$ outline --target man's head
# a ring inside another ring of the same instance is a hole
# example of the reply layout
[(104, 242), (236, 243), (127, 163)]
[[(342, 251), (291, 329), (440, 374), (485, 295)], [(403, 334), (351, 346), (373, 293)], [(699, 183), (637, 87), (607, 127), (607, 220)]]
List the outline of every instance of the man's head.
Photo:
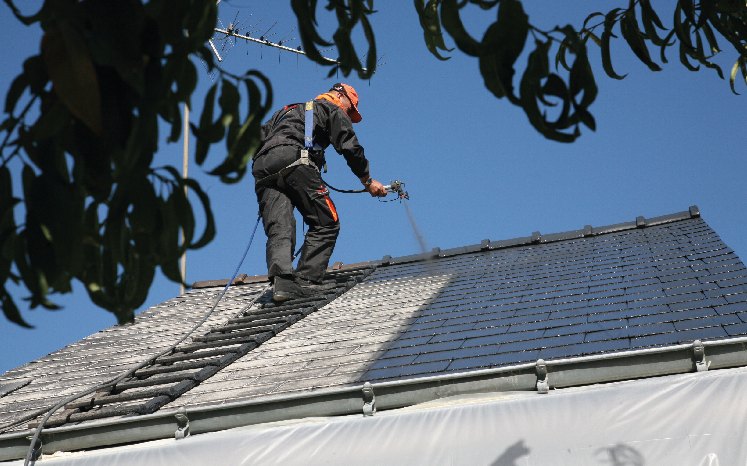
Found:
[(330, 92), (336, 92), (343, 105), (343, 109), (350, 117), (353, 123), (357, 123), (361, 121), (362, 118), (357, 108), (359, 101), (358, 95), (353, 87), (342, 83), (337, 83), (330, 88)]

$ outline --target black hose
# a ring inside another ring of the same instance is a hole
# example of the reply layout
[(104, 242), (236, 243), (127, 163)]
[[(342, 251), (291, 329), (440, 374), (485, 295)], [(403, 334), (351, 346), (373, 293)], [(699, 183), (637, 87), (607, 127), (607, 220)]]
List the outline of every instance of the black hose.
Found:
[(363, 193), (368, 191), (365, 188), (360, 190), (341, 190), (336, 188), (332, 186), (324, 180), (322, 179), (323, 184), (334, 191), (342, 193)]

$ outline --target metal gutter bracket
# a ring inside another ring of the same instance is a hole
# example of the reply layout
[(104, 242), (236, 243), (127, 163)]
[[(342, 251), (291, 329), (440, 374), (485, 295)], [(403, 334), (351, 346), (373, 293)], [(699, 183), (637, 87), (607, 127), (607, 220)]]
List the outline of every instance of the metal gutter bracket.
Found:
[(695, 340), (693, 343), (693, 349), (695, 365), (698, 372), (704, 371), (708, 371), (710, 363), (706, 362), (705, 355), (704, 346), (700, 340)]
[(178, 426), (175, 432), (175, 439), (182, 439), (190, 436), (190, 431), (189, 420), (187, 414), (186, 408), (180, 407), (175, 415), (177, 422)]
[(541, 394), (547, 394), (549, 391), (549, 385), (547, 375), (547, 367), (545, 362), (543, 359), (539, 359), (536, 364), (537, 380), (536, 386), (537, 388), (537, 392)]
[(364, 383), (362, 390), (364, 400), (363, 409), (363, 416), (373, 416), (376, 411), (375, 400), (375, 396), (372, 385), (368, 382)]

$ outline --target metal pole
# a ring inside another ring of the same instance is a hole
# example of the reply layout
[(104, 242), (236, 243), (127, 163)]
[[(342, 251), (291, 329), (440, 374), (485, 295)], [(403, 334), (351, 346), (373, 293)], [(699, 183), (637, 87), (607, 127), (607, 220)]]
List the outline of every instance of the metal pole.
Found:
[[(183, 177), (185, 180), (188, 176), (188, 165), (189, 143), (189, 107), (185, 102), (184, 109), (184, 134), (183, 163)], [(180, 267), (182, 282), (186, 282), (186, 251), (182, 254)], [(181, 229), (181, 244), (183, 245), (185, 241), (184, 229)], [(180, 295), (185, 294), (185, 287), (183, 283), (180, 286)], [(187, 196), (188, 192), (186, 184), (184, 187), (185, 198)]]

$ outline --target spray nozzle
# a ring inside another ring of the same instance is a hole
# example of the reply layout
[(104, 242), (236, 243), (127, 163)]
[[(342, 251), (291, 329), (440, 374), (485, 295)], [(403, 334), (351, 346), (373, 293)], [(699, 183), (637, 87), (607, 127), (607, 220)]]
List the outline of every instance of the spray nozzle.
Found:
[(393, 181), (395, 182), (389, 182), (392, 184), (384, 186), (384, 187), (387, 192), (396, 193), (399, 198), (409, 199), (409, 193), (403, 190), (405, 183), (398, 180)]

